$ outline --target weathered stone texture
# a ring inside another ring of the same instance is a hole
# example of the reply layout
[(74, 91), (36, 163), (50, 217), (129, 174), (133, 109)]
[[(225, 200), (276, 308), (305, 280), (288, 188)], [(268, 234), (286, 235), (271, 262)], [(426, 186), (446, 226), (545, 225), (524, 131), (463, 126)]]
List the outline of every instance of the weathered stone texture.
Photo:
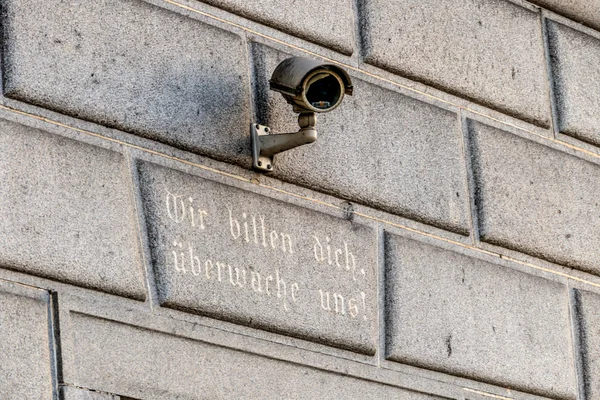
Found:
[(506, 0), (415, 0), (401, 1), (379, 0), (366, 0), (364, 5), (365, 43), (366, 62), (431, 85), (545, 127), (549, 126), (550, 109), (539, 15)]
[(598, 274), (600, 273), (600, 250), (597, 245), (597, 232), (600, 225), (600, 198), (600, 167), (568, 154), (479, 123), (471, 121), (470, 126), (471, 144), (480, 234), (483, 241), (517, 250), (540, 258)]
[(100, 290), (142, 299), (145, 295), (134, 214), (128, 166), (122, 154), (88, 145), (4, 120), (0, 120), (0, 180), (2, 187), (0, 204), (0, 266)]
[(51, 368), (49, 321), (48, 313), (49, 309), (49, 296), (47, 292), (0, 281), (0, 399), (51, 399), (53, 395), (53, 386)]
[(85, 316), (75, 314), (71, 316), (76, 350), (75, 357), (76, 385), (88, 387), (137, 398), (166, 399), (254, 399), (277, 398), (302, 399), (391, 398), (403, 400), (432, 400), (437, 397), (430, 396), (364, 380), (332, 373), (192, 340)]
[(354, 14), (352, 0), (330, 0), (326, 1), (314, 0), (305, 0), (299, 3), (295, 0), (205, 0), (206, 3), (228, 10), (243, 17), (251, 19), (301, 38), (326, 46), (345, 54), (352, 54), (354, 41)]
[[(430, 224), (468, 235), (468, 219), (465, 169), (456, 114), (418, 101), (354, 77), (355, 95), (345, 97), (343, 105), (331, 113), (321, 114), (318, 122), (319, 140), (315, 143), (276, 155), (273, 175), (282, 179), (385, 210)], [(257, 68), (256, 97), (258, 101), (259, 119), (275, 132), (298, 131), (297, 118), (280, 94), (268, 90), (268, 80), (277, 63), (290, 56), (257, 44), (253, 49)]]
[(83, 389), (70, 386), (62, 386), (61, 389), (62, 399), (65, 400), (120, 400), (119, 396), (93, 391)]
[[(27, 125), (0, 120), (0, 399), (126, 400), (224, 398), (370, 399), (433, 400), (439, 396), (473, 400), (491, 397), (476, 388), (507, 396), (571, 400), (600, 398), (600, 291), (579, 277), (600, 275), (600, 165), (575, 156), (578, 148), (534, 137), (532, 133), (549, 134), (556, 99), (558, 131), (600, 148), (600, 41), (590, 28), (583, 28), (516, 0), (1, 0), (3, 116)], [(293, 54), (347, 65), (355, 90), (335, 112), (319, 114), (319, 141), (276, 155), (271, 180), (287, 181), (284, 191), (244, 168), (250, 168), (249, 122), (255, 120), (277, 133), (298, 131), (297, 114), (267, 83), (277, 64)], [(529, 1), (600, 29), (600, 0), (533, 0)], [(544, 272), (493, 257), (486, 249), (563, 265)], [(476, 248), (464, 248), (442, 238), (472, 235)], [(495, 126), (511, 123), (511, 133), (469, 119), (485, 120), (493, 113)], [(329, 203), (348, 207), (349, 213), (329, 209), (317, 199), (330, 196)], [(558, 270), (578, 275), (575, 290), (568, 276), (550, 276)], [(418, 93), (397, 82), (409, 80), (424, 89)], [(409, 239), (401, 235), (400, 220), (412, 227)], [(350, 211), (356, 208), (373, 211), (359, 217)], [(148, 277), (141, 252), (148, 252)], [(313, 201), (298, 194), (313, 192)]]
[(548, 21), (548, 26), (550, 57), (553, 75), (560, 131), (576, 138), (595, 144), (600, 146), (600, 115), (597, 110), (600, 99), (600, 40), (557, 23)]
[(568, 17), (576, 21), (584, 24), (596, 29), (600, 29), (600, 0), (529, 0), (530, 2)]
[(249, 104), (246, 48), (239, 36), (137, 0), (105, 0), (73, 3), (56, 0), (9, 0), (4, 2), (5, 78), (5, 92), (7, 96), (46, 107), (67, 114), (123, 130), (179, 147), (229, 161), (242, 162), (249, 153)]
[(567, 292), (563, 285), (446, 250), (388, 234), (386, 238), (386, 354), (388, 359), (497, 384), (502, 386), (536, 393), (555, 398), (576, 398), (576, 381), (572, 363)]
[(578, 338), (581, 354), (582, 380), (586, 399), (597, 399), (600, 395), (600, 295), (591, 292), (578, 290), (573, 292), (573, 300), (575, 304), (575, 313)]
[(193, 311), (218, 318), (374, 355), (377, 317), (377, 290), (376, 233), (370, 228), (221, 184), (144, 162), (140, 167), (142, 188), (161, 303), (166, 306)]

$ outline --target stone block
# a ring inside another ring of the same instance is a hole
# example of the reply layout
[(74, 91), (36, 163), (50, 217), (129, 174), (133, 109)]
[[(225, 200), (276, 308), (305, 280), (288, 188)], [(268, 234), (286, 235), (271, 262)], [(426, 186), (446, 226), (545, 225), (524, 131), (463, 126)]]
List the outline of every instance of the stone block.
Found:
[(600, 274), (600, 250), (597, 245), (597, 231), (600, 224), (600, 202), (598, 198), (600, 191), (600, 167), (581, 159), (543, 145), (485, 125), (470, 121), (471, 148), (480, 234), (483, 241), (519, 251), (560, 264), (594, 273)]
[(573, 299), (575, 303), (575, 313), (577, 330), (579, 342), (582, 373), (583, 388), (585, 393), (584, 399), (594, 399), (600, 397), (600, 294), (582, 290), (577, 290), (573, 292)]
[(366, 62), (438, 88), (543, 127), (548, 127), (550, 123), (550, 108), (539, 13), (538, 14), (504, 0), (410, 0), (406, 1), (366, 0), (363, 6), (365, 25), (365, 47)]
[(75, 384), (141, 399), (169, 400), (174, 399), (273, 399), (277, 398), (296, 399), (362, 399), (373, 398), (411, 400), (432, 400), (436, 397), (370, 381), (330, 372), (189, 339), (77, 314), (72, 314), (71, 323), (76, 351), (74, 355), (74, 363), (77, 375)]
[(239, 189), (148, 163), (140, 163), (140, 174), (142, 191), (161, 305), (195, 312), (209, 316), (374, 355), (377, 318), (377, 290), (376, 233), (373, 229)]
[(556, 398), (575, 399), (577, 386), (572, 359), (567, 291), (563, 285), (501, 266), (397, 236), (386, 234), (386, 357), (391, 360), (491, 383), (506, 387)]
[(5, 92), (6, 96), (182, 148), (227, 161), (249, 163), (249, 84), (246, 46), (239, 36), (138, 0), (105, 0), (69, 3), (58, 0), (9, 0), (3, 3)]
[(61, 393), (63, 397), (60, 399), (67, 400), (120, 400), (120, 397), (115, 395), (78, 388), (71, 386), (61, 386)]
[(82, 286), (138, 299), (145, 299), (145, 286), (143, 282), (129, 168), (122, 154), (96, 147), (4, 120), (0, 120), (0, 181), (3, 185), (0, 206), (0, 266)]
[(529, 0), (530, 2), (568, 17), (576, 21), (596, 29), (600, 29), (600, 15), (598, 12), (600, 9), (600, 0)]
[(51, 360), (53, 356), (50, 349), (49, 300), (48, 292), (19, 285), (0, 281), (0, 399), (53, 399), (54, 378), (52, 373)]
[[(354, 97), (347, 96), (339, 108), (330, 113), (320, 114), (317, 126), (320, 138), (314, 143), (276, 155), (273, 175), (284, 180), (319, 190), (350, 200), (463, 234), (469, 234), (465, 169), (460, 134), (456, 114), (363, 81), (353, 77)], [(268, 79), (278, 63), (290, 56), (265, 46), (255, 45), (253, 51), (256, 64), (256, 95), (260, 121), (269, 125), (274, 132), (293, 132), (298, 130), (297, 117), (278, 92), (268, 91)]]
[(598, 113), (598, 105), (600, 101), (600, 40), (555, 22), (548, 21), (549, 46), (559, 125), (559, 130), (563, 133), (579, 139), (600, 146), (600, 117)]
[(354, 13), (352, 0), (331, 0), (327, 1), (309, 0), (298, 3), (294, 0), (204, 0), (207, 3), (290, 34), (333, 49), (347, 55), (352, 54), (354, 41)]

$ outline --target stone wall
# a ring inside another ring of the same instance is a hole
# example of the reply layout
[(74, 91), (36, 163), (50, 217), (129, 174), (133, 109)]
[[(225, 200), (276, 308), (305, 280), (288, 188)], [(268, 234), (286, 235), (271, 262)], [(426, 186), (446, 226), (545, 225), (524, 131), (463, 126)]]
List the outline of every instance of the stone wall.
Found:
[[(600, 399), (600, 51), (600, 2), (583, 0), (303, 0), (2, 0), (2, 96), (0, 100), (0, 399), (120, 400), (227, 398), (361, 399), (365, 398), (486, 400), (499, 399)], [(278, 133), (297, 129), (295, 116), (280, 95), (268, 90), (268, 80), (277, 63), (290, 56), (308, 57), (343, 66), (353, 78), (354, 92), (337, 110), (319, 116), (319, 141), (276, 156), (275, 172), (265, 175), (251, 171), (249, 128), (251, 121), (268, 125)]]

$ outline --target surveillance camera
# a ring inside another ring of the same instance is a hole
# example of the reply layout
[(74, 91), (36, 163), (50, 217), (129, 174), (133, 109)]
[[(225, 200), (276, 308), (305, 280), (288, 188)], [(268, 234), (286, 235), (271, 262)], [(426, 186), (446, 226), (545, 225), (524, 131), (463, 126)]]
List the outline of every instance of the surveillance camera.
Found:
[(253, 168), (259, 171), (268, 172), (273, 170), (274, 155), (287, 150), (316, 141), (317, 137), (316, 122), (316, 113), (328, 112), (338, 107), (342, 102), (344, 95), (353, 95), (353, 88), (349, 75), (341, 68), (332, 64), (324, 64), (314, 60), (298, 57), (293, 57), (283, 61), (275, 68), (270, 81), (270, 89), (281, 93), (288, 103), (292, 105), (294, 112), (299, 113), (298, 121), (300, 128), (299, 132), (278, 134), (273, 134), (269, 127), (253, 123), (251, 125)]
[(270, 81), (270, 89), (281, 93), (288, 103), (293, 104), (295, 112), (314, 112), (319, 113), (331, 111), (340, 105), (345, 94), (352, 95), (353, 89), (349, 75), (340, 67), (330, 64), (324, 64), (314, 60), (300, 57), (293, 57), (283, 61), (275, 68)]

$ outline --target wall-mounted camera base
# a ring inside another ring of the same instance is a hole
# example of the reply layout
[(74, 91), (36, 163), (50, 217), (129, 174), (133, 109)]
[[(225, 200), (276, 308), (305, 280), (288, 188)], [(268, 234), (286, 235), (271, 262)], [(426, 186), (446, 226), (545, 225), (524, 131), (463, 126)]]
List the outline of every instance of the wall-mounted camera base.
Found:
[(259, 137), (269, 135), (270, 130), (269, 127), (253, 123), (251, 125), (252, 155), (253, 159), (253, 168), (256, 170), (266, 172), (271, 172), (273, 167), (273, 156), (267, 157), (269, 156), (260, 155), (260, 148), (261, 143)]
[(271, 172), (273, 169), (273, 155), (316, 141), (317, 137), (316, 122), (316, 115), (311, 112), (304, 112), (299, 115), (298, 121), (301, 129), (296, 133), (271, 134), (269, 127), (254, 123), (250, 126), (252, 145), (253, 169), (263, 172)]

